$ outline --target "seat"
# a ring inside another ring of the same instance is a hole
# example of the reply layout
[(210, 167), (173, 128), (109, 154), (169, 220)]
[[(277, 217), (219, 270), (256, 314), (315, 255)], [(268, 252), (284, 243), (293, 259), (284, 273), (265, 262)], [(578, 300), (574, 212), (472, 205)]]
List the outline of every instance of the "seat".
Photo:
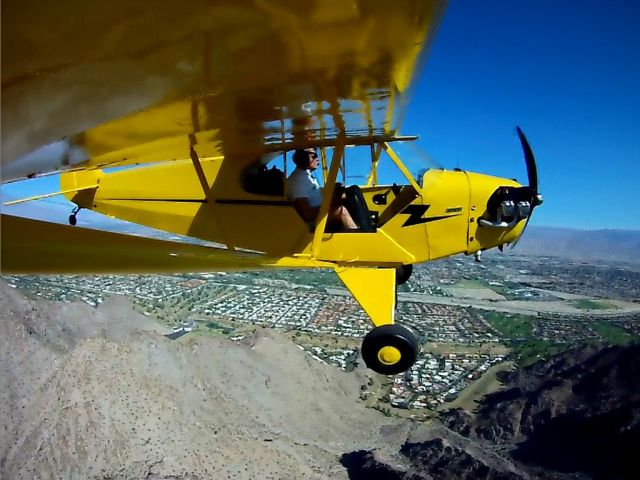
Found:
[(360, 232), (375, 232), (376, 228), (374, 223), (372, 214), (368, 208), (360, 187), (356, 185), (351, 186), (346, 188), (344, 192), (345, 198), (342, 204), (346, 207), (354, 221), (358, 226)]
[(274, 166), (270, 170), (265, 166), (253, 165), (244, 172), (243, 182), (243, 186), (246, 191), (250, 193), (274, 196), (284, 196), (284, 187), (285, 177), (284, 172)]

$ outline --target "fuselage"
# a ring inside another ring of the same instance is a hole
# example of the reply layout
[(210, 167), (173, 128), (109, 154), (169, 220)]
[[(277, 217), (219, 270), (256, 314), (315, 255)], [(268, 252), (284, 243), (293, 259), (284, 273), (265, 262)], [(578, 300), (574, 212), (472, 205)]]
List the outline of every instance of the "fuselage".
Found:
[(93, 185), (97, 187), (66, 195), (81, 207), (91, 209), (106, 215), (175, 233), (224, 244), (235, 249), (248, 249), (279, 257), (306, 256), (320, 260), (355, 265), (390, 265), (419, 263), (461, 253), (469, 254), (513, 241), (520, 235), (524, 221), (507, 229), (486, 228), (478, 224), (478, 219), (485, 216), (489, 198), (498, 187), (520, 187), (513, 180), (456, 170), (427, 170), (420, 185), (382, 185), (361, 187), (368, 211), (374, 221), (375, 232), (324, 233), (317, 249), (313, 250), (313, 233), (288, 201), (284, 191), (277, 195), (248, 192), (242, 180), (248, 164), (237, 161), (225, 161), (224, 157), (202, 159), (201, 164), (209, 189), (206, 195), (190, 160), (186, 160), (107, 173), (97, 170), (65, 173), (61, 177), (61, 190), (67, 190)]

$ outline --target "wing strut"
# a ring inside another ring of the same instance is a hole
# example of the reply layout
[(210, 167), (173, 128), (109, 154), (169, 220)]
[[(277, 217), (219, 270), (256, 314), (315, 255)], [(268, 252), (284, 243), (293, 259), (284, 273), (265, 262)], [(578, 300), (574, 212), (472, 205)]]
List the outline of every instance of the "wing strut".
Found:
[(337, 177), (341, 162), (345, 146), (344, 135), (340, 135), (339, 140), (334, 147), (333, 152), (330, 170), (325, 184), (323, 190), (323, 198), (320, 210), (316, 224), (312, 244), (312, 259), (317, 258), (322, 236), (324, 232), (328, 218), (328, 213), (333, 196)]
[(219, 230), (222, 234), (222, 238), (228, 249), (235, 251), (236, 247), (231, 243), (226, 235), (216, 209), (215, 206), (215, 201), (212, 195), (212, 191), (210, 187), (197, 153), (194, 148), (193, 143), (190, 146), (190, 156), (208, 204), (212, 210), (212, 220), (216, 223)]
[(205, 174), (200, 161), (197, 153), (191, 144), (190, 149), (190, 156), (202, 188), (206, 199), (208, 204), (212, 205), (214, 204), (214, 200), (211, 193), (211, 188), (210, 188)]
[(382, 144), (378, 144), (378, 145), (374, 147), (374, 144), (371, 144), (371, 169), (369, 177), (367, 179), (367, 187), (377, 186), (378, 182), (377, 175), (377, 168), (383, 146)]
[(386, 152), (392, 160), (411, 184), (419, 195), (422, 195), (422, 189), (415, 180), (404, 164), (388, 143), (385, 142), (382, 144)]

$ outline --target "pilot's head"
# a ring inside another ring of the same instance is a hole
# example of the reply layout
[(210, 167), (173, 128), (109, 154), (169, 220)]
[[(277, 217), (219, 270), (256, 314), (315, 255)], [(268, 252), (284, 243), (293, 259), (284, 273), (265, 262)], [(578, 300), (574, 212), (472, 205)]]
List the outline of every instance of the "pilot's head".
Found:
[(293, 161), (295, 165), (299, 168), (309, 170), (317, 170), (319, 163), (318, 156), (315, 149), (311, 148), (305, 149), (298, 149), (294, 151), (293, 157)]

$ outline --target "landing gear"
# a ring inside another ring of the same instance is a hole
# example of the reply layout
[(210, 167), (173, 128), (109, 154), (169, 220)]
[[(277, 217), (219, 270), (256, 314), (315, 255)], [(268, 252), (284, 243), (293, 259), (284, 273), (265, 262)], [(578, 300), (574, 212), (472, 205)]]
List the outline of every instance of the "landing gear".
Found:
[(362, 344), (362, 357), (367, 367), (378, 373), (386, 375), (394, 375), (405, 371), (413, 365), (417, 357), (419, 350), (418, 342), (415, 333), (410, 329), (404, 326), (396, 324), (378, 326), (366, 335)]
[(72, 210), (72, 211), (68, 218), (68, 221), (71, 226), (75, 226), (77, 223), (77, 213), (80, 211), (81, 207), (77, 206)]
[(408, 264), (406, 265), (401, 265), (396, 268), (396, 285), (401, 285), (407, 282), (412, 274), (413, 270), (413, 264)]
[[(362, 357), (367, 367), (378, 373), (386, 375), (392, 375), (403, 372), (410, 368), (416, 360), (419, 351), (417, 337), (412, 330), (404, 326), (393, 323), (393, 312), (395, 307), (396, 283), (396, 268), (337, 267), (335, 270), (341, 280), (350, 291), (376, 327), (365, 336), (362, 345)], [(410, 267), (405, 272), (410, 272)]]

